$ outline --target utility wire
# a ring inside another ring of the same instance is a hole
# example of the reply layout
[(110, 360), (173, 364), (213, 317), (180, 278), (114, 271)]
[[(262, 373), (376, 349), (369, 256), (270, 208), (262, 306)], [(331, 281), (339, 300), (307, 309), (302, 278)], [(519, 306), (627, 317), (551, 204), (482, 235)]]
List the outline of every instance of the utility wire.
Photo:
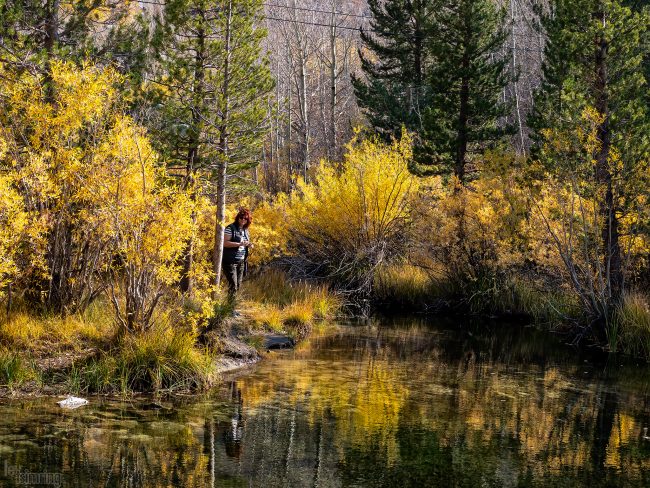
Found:
[[(338, 29), (357, 31), (361, 31), (361, 26), (357, 27), (327, 23), (313, 22), (294, 19), (288, 19), (266, 15), (262, 15), (261, 18), (274, 21), (283, 22), (289, 22), (320, 27), (335, 27)], [(267, 3), (263, 3), (263, 6), (283, 8), (308, 12), (332, 14), (332, 12), (327, 10), (315, 9)], [(343, 12), (335, 10), (334, 14), (346, 17), (351, 17), (368, 19), (372, 20), (373, 16), (368, 16)], [(147, 4), (161, 6), (165, 6), (165, 3), (153, 0), (136, 0), (141, 4)], [(531, 37), (525, 34), (510, 32), (510, 36), (520, 37), (530, 39)], [(527, 48), (518, 48), (519, 51), (541, 52), (544, 50)]]
[(264, 15), (262, 18), (269, 20), (285, 22), (289, 22), (302, 24), (315, 26), (326, 27), (334, 27), (338, 29), (344, 29), (356, 31), (360, 31), (362, 28), (358, 27), (345, 26), (334, 24), (335, 25), (322, 23), (303, 21), (295, 19), (288, 19), (272, 17)]
[(373, 19), (373, 17), (371, 16), (364, 15), (338, 11), (332, 11), (302, 7), (275, 4), (267, 3), (263, 3), (264, 6), (269, 7), (273, 7), (304, 11), (310, 12), (332, 14), (338, 15), (346, 17), (351, 17), (367, 19)]

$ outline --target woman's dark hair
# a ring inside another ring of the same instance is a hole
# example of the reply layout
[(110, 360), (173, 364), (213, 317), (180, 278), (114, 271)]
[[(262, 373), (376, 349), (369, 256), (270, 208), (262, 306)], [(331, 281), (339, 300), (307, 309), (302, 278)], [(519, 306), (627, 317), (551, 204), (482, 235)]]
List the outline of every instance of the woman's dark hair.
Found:
[(238, 212), (235, 218), (235, 223), (238, 223), (238, 218), (243, 218), (248, 219), (243, 227), (245, 230), (249, 227), (252, 222), (252, 215), (249, 209), (242, 207), (241, 207)]

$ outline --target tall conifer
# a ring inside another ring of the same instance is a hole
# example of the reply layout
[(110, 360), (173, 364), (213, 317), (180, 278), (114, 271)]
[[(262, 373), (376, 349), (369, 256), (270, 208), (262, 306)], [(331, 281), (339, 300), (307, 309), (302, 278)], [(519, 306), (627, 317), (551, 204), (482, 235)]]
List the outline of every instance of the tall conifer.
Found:
[(422, 118), (422, 129), (416, 149), (416, 173), (453, 174), (461, 185), (472, 175), (473, 156), (485, 150), (487, 146), (498, 141), (511, 132), (511, 128), (503, 125), (502, 120), (509, 112), (510, 107), (501, 100), (503, 90), (510, 80), (507, 69), (507, 59), (502, 54), (507, 35), (503, 28), (505, 15), (492, 0), (453, 0), (442, 3), (436, 11), (434, 19), (437, 35), (428, 40), (427, 48), (432, 58), (426, 78), (430, 99)]
[[(169, 158), (183, 168), (187, 184), (191, 184), (199, 177), (207, 184), (210, 193), (216, 194), (217, 208), (213, 265), (216, 281), (219, 281), (225, 222), (225, 207), (228, 176), (258, 164), (266, 126), (267, 109), (266, 96), (273, 86), (267, 58), (262, 53), (261, 43), (267, 33), (261, 26), (262, 0), (171, 0), (166, 4), (155, 39), (159, 62), (159, 72), (156, 78), (160, 100), (156, 137)], [(190, 288), (191, 248), (186, 260), (184, 282), (181, 287), (186, 291)]]
[(440, 0), (368, 0), (373, 19), (370, 24), (370, 31), (362, 31), (361, 38), (366, 48), (359, 51), (365, 79), (353, 77), (353, 84), (357, 100), (375, 131), (385, 138), (399, 137), (403, 125), (410, 130), (418, 131), (421, 127), (421, 115), (428, 102), (427, 90), (424, 84), (428, 71), (429, 57), (429, 41), (432, 36), (430, 20), (435, 6)]

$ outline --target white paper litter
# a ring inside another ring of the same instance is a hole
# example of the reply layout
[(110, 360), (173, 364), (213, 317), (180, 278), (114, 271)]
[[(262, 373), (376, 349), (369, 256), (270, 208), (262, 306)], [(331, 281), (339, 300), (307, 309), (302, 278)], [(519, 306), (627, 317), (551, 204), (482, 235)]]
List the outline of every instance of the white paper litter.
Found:
[(65, 399), (57, 402), (61, 408), (74, 409), (88, 404), (89, 403), (87, 399), (71, 396), (69, 396)]

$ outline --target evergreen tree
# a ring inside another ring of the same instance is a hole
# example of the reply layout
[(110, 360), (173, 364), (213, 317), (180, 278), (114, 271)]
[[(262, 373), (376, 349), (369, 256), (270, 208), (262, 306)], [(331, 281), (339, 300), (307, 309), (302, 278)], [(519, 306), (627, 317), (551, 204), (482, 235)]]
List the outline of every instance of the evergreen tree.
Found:
[(419, 131), (421, 127), (421, 113), (428, 103), (427, 89), (424, 85), (428, 70), (429, 58), (428, 50), (432, 33), (430, 19), (439, 0), (368, 0), (373, 19), (370, 24), (372, 34), (362, 30), (361, 37), (366, 49), (359, 51), (365, 80), (354, 77), (352, 81), (358, 103), (365, 113), (371, 125), (376, 132), (386, 139), (393, 137), (399, 138), (403, 126), (410, 130)]
[[(535, 155), (547, 173), (560, 180), (576, 177), (581, 184), (575, 187), (581, 198), (594, 199), (597, 209), (600, 262), (592, 264), (596, 278), (574, 276), (573, 284), (580, 296), (589, 296), (588, 307), (593, 316), (607, 320), (623, 295), (625, 283), (625, 264), (622, 232), (632, 232), (628, 223), (636, 218), (632, 214), (639, 198), (647, 198), (648, 166), (650, 159), (650, 120), (647, 102), (648, 86), (644, 74), (643, 60), (650, 54), (647, 40), (650, 24), (648, 12), (633, 12), (619, 0), (554, 0), (541, 22), (547, 36), (543, 86), (536, 95), (534, 110), (528, 122), (534, 131)], [(566, 150), (561, 144), (548, 144), (549, 135), (578, 133), (581, 128), (581, 114), (594, 111), (595, 139), (586, 154), (571, 145), (564, 136)], [(626, 221), (628, 226), (627, 231), (623, 230)]]
[(416, 150), (415, 173), (453, 174), (461, 185), (468, 179), (474, 154), (479, 154), (489, 145), (499, 141), (511, 132), (511, 128), (500, 123), (500, 119), (509, 113), (509, 106), (500, 100), (503, 89), (511, 81), (507, 71), (507, 57), (500, 56), (507, 36), (503, 28), (505, 13), (497, 8), (492, 0), (452, 0), (439, 5), (434, 17), (436, 36), (428, 39), (427, 50), (432, 57), (426, 77), (429, 96), (428, 105), (423, 112), (422, 125)]
[[(111, 37), (111, 32), (119, 27), (130, 13), (131, 5), (127, 0), (110, 1), (106, 0), (71, 0), (64, 2), (57, 0), (0, 0), (0, 44), (3, 48), (3, 61), (23, 67), (30, 64), (40, 65), (55, 56), (75, 57), (79, 59), (96, 58), (101, 54), (107, 55), (111, 50), (111, 46), (104, 41)], [(98, 35), (99, 30), (108, 35)]]
[[(216, 193), (217, 213), (213, 268), (218, 283), (220, 277), (226, 197), (226, 181), (228, 176), (253, 167), (257, 164), (266, 129), (266, 96), (273, 86), (267, 60), (262, 54), (261, 43), (267, 33), (261, 26), (262, 0), (171, 0), (166, 5), (155, 36), (159, 64), (154, 77), (159, 88), (157, 92), (159, 112), (153, 130), (160, 149), (172, 165), (184, 169), (184, 185), (193, 185), (197, 179), (203, 180), (211, 194)], [(184, 282), (180, 284), (186, 292), (191, 288), (189, 280), (192, 257), (190, 249), (186, 258)]]

